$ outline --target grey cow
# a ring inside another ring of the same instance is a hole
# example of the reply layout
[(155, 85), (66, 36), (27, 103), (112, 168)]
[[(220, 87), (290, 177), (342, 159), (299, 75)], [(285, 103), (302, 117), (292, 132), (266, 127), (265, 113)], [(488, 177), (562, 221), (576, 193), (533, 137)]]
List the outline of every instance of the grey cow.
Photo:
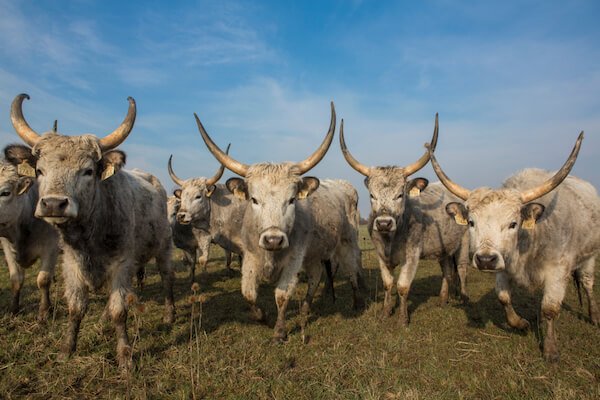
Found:
[[(457, 225), (448, 219), (445, 209), (447, 203), (459, 200), (438, 183), (428, 184), (428, 180), (423, 178), (407, 179), (413, 174), (426, 165), (429, 159), (428, 153), (424, 154), (418, 161), (405, 167), (392, 166), (380, 167), (368, 167), (360, 163), (350, 153), (345, 143), (342, 120), (340, 131), (340, 143), (345, 159), (356, 170), (365, 176), (365, 184), (370, 193), (371, 207), (368, 229), (379, 259), (379, 265), (385, 291), (384, 306), (384, 317), (392, 314), (395, 303), (392, 293), (394, 280), (393, 271), (397, 265), (402, 264), (397, 283), (397, 290), (400, 297), (400, 322), (406, 326), (409, 321), (407, 302), (409, 293), (420, 259), (439, 259), (443, 274), (440, 298), (442, 304), (447, 303), (449, 286), (452, 279), (454, 269), (458, 268), (461, 284), (461, 293), (463, 300), (467, 298), (465, 284), (468, 261), (468, 244), (466, 240), (466, 228)], [(438, 119), (436, 114), (435, 126), (432, 140), (433, 146), (437, 142), (438, 132)]]
[[(19, 169), (24, 168), (9, 147), (5, 151), (6, 160), (0, 160), (0, 236), (9, 271), (12, 289), (12, 300), (11, 311), (16, 314), (19, 310), (20, 294), (24, 280), (24, 269), (33, 265), (37, 259), (41, 259), (41, 266), (37, 278), (37, 284), (40, 291), (40, 301), (37, 319), (42, 323), (47, 320), (50, 303), (50, 286), (53, 278), (59, 251), (58, 244), (58, 235), (55, 229), (47, 223), (34, 217), (34, 211), (38, 198), (38, 185), (34, 178), (19, 174)], [(16, 148), (24, 147), (15, 145)]]
[(32, 148), (22, 152), (15, 146), (9, 146), (9, 151), (16, 150), (15, 158), (35, 169), (39, 186), (39, 196), (34, 215), (53, 225), (59, 231), (63, 253), (65, 293), (69, 311), (69, 324), (62, 350), (65, 356), (75, 351), (81, 321), (87, 310), (89, 290), (96, 290), (107, 284), (110, 293), (106, 311), (115, 325), (117, 340), (117, 359), (120, 366), (127, 369), (130, 365), (131, 353), (126, 326), (128, 304), (127, 298), (131, 291), (131, 278), (138, 268), (154, 256), (163, 282), (165, 294), (165, 322), (174, 321), (173, 274), (170, 263), (171, 249), (171, 232), (168, 224), (166, 206), (166, 193), (158, 180), (150, 174), (121, 170), (125, 163), (125, 153), (114, 149), (125, 140), (133, 127), (136, 114), (135, 101), (130, 97), (128, 114), (122, 124), (113, 132), (101, 139), (93, 135), (65, 136), (50, 132), (39, 136), (26, 122), (22, 113), (22, 103), (29, 95), (21, 94), (16, 97), (11, 107), (11, 119), (16, 132)]
[(209, 254), (209, 246), (211, 242), (221, 246), (225, 251), (227, 268), (230, 268), (232, 253), (242, 254), (239, 230), (245, 208), (245, 203), (231, 194), (223, 184), (217, 184), (225, 169), (221, 165), (215, 175), (210, 178), (198, 177), (185, 180), (178, 178), (172, 167), (172, 155), (168, 163), (169, 174), (172, 180), (182, 188), (174, 191), (175, 198), (179, 201), (180, 206), (176, 216), (176, 223), (184, 230), (189, 231), (200, 247), (202, 254), (200, 258), (200, 264), (205, 269)]
[(241, 229), (243, 258), (242, 267), (242, 294), (250, 305), (252, 317), (257, 320), (264, 320), (264, 311), (257, 306), (257, 289), (260, 281), (268, 281), (276, 283), (275, 298), (278, 314), (273, 337), (274, 341), (282, 341), (286, 339), (285, 313), (290, 299), (297, 285), (300, 271), (304, 269), (308, 276), (308, 291), (302, 307), (303, 325), (310, 310), (311, 301), (320, 281), (323, 269), (322, 264), (325, 260), (334, 260), (344, 266), (345, 270), (354, 271), (351, 279), (355, 292), (358, 293), (358, 278), (361, 269), (356, 231), (347, 214), (345, 191), (331, 182), (321, 188), (319, 178), (301, 176), (314, 167), (325, 155), (333, 139), (335, 128), (335, 109), (331, 104), (331, 120), (329, 130), (321, 146), (306, 160), (299, 162), (244, 164), (235, 160), (221, 150), (208, 135), (197, 116), (196, 121), (204, 142), (215, 158), (227, 168), (246, 179), (232, 178), (225, 183), (232, 194), (247, 202)]
[(474, 266), (481, 270), (496, 272), (496, 291), (499, 301), (504, 307), (509, 325), (518, 329), (526, 329), (529, 325), (528, 321), (518, 315), (512, 307), (510, 283), (514, 282), (529, 289), (541, 288), (543, 292), (541, 311), (547, 327), (543, 345), (543, 354), (546, 360), (553, 362), (560, 360), (554, 325), (560, 311), (568, 283), (573, 274), (581, 282), (587, 295), (590, 317), (593, 324), (600, 325), (600, 313), (593, 296), (595, 258), (600, 250), (600, 199), (592, 184), (568, 175), (577, 157), (583, 137), (582, 131), (568, 160), (558, 172), (552, 173), (538, 169), (526, 169), (507, 179), (500, 189), (480, 188), (470, 191), (458, 185), (447, 177), (432, 154), (431, 159), (435, 172), (446, 187), (465, 202), (450, 203), (447, 207), (448, 214), (459, 224), (468, 225)]

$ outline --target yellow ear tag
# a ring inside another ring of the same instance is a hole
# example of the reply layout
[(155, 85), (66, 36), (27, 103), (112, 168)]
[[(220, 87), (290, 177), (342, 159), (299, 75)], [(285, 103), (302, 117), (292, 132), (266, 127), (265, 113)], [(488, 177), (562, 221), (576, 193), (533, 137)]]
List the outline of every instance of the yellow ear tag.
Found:
[(523, 221), (522, 224), (522, 228), (524, 229), (531, 230), (535, 228), (536, 222), (534, 218), (530, 218), (528, 219)]
[(460, 215), (461, 214), (457, 214), (454, 216), (455, 222), (459, 225), (460, 225), (464, 226), (468, 224), (467, 220)]
[(421, 190), (417, 187), (415, 186), (410, 190), (409, 195), (411, 197), (419, 197), (421, 192)]
[(104, 180), (114, 175), (115, 171), (114, 165), (110, 163), (108, 163), (103, 171), (101, 176), (101, 180)]
[(35, 170), (25, 161), (22, 162), (22, 163), (17, 166), (17, 170), (18, 174), (22, 176), (26, 176), (35, 178), (36, 176)]

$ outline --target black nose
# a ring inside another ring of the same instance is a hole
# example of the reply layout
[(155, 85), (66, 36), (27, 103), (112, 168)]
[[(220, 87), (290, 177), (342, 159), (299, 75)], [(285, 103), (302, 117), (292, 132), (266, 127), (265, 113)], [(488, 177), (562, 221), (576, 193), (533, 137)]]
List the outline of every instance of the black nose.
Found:
[(69, 199), (65, 197), (45, 197), (40, 200), (42, 212), (44, 216), (53, 217), (59, 217), (64, 216), (66, 210), (69, 204)]
[(498, 260), (498, 256), (495, 254), (476, 254), (475, 259), (476, 263), (479, 269), (490, 270), (496, 269), (495, 268)]
[(188, 223), (190, 222), (186, 212), (180, 212), (178, 213), (177, 214), (177, 221), (182, 224)]
[(278, 249), (282, 246), (284, 239), (285, 238), (281, 235), (265, 235), (264, 238), (265, 249), (274, 250)]
[(392, 227), (392, 220), (390, 219), (377, 219), (376, 222), (377, 229), (380, 231), (390, 231)]

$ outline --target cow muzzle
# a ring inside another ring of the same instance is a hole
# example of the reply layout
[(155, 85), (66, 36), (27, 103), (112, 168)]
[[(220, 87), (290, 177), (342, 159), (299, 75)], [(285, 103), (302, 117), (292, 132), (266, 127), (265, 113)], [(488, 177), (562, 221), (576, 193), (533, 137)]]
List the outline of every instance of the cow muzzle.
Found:
[(286, 234), (280, 230), (276, 228), (269, 228), (261, 233), (259, 240), (259, 246), (264, 249), (270, 251), (276, 251), (284, 249), (288, 247), (289, 243), (288, 238)]
[(477, 268), (482, 271), (491, 272), (499, 271), (504, 269), (504, 264), (501, 258), (498, 253), (494, 252), (476, 252), (473, 258), (474, 263)]
[(46, 196), (39, 199), (35, 212), (35, 216), (38, 218), (42, 218), (48, 222), (58, 224), (63, 223), (72, 218), (77, 217), (78, 213), (77, 205), (67, 196)]
[(177, 213), (177, 222), (183, 225), (188, 225), (190, 224), (192, 220), (191, 216), (188, 212), (182, 211), (181, 211)]
[(394, 232), (397, 227), (396, 220), (390, 216), (380, 216), (375, 219), (373, 225), (373, 229), (378, 232), (385, 233)]

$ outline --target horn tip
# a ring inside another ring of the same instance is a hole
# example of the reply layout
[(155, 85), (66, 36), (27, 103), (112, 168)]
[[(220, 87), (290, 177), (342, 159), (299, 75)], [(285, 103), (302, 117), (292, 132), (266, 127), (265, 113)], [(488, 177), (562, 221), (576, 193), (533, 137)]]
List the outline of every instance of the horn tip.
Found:
[(18, 95), (17, 98), (21, 98), (25, 99), (30, 100), (30, 96), (26, 93), (22, 93)]
[(135, 104), (135, 99), (133, 97), (129, 96), (128, 95), (127, 99), (129, 102)]

